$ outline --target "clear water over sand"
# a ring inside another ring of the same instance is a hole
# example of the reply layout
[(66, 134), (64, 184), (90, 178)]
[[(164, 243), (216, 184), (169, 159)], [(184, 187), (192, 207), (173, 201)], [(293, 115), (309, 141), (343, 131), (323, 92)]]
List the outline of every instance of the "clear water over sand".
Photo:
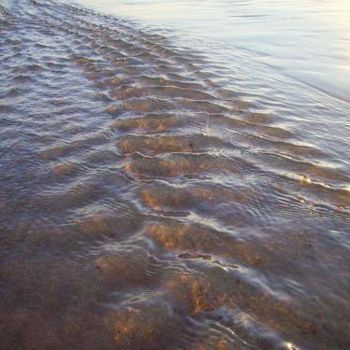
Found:
[[(330, 1), (292, 0), (279, 1), (273, 0), (218, 1), (212, 0), (200, 1), (196, 0), (188, 1), (147, 0), (143, 1), (79, 0), (81, 4), (112, 15), (129, 19), (158, 28), (174, 29), (180, 40), (189, 45), (197, 45), (212, 55), (215, 51), (213, 47), (221, 45), (221, 50), (235, 57), (236, 50), (251, 54), (257, 61), (269, 65), (279, 72), (327, 93), (350, 102), (350, 3), (345, 0)], [(226, 66), (230, 64), (230, 59), (223, 62)], [(193, 41), (202, 39), (201, 43)]]
[(0, 18), (0, 329), (1, 349), (187, 349), (348, 349), (350, 344), (350, 136), (348, 87), (349, 63), (349, 5), (344, 1), (196, 1), (186, 2), (144, 1), (63, 3), (49, 0), (1, 1)]

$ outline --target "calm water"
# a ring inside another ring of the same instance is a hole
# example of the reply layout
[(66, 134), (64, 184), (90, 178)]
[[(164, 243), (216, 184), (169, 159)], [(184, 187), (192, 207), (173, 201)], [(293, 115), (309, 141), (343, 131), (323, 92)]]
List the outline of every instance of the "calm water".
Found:
[(350, 349), (350, 4), (346, 1), (287, 0), (139, 1), (83, 0), (79, 3), (44, 0), (0, 0), (0, 349), (36, 350), (47, 349), (117, 350)]

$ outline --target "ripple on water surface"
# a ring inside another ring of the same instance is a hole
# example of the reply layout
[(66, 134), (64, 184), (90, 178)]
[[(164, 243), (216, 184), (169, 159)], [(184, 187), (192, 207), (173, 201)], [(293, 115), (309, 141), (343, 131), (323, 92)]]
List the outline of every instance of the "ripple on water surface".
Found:
[[(207, 55), (175, 45), (166, 31), (143, 29), (126, 21), (60, 2), (20, 0), (16, 6), (6, 3), (0, 7), (0, 126), (1, 168), (0, 209), (1, 340), (3, 349), (199, 349), (347, 349), (350, 343), (349, 266), (349, 179), (346, 162), (334, 165), (334, 152), (302, 136), (298, 130), (300, 121), (286, 102), (273, 102), (260, 89), (241, 89), (242, 75), (228, 84)], [(255, 94), (271, 104), (268, 109), (250, 97)]]

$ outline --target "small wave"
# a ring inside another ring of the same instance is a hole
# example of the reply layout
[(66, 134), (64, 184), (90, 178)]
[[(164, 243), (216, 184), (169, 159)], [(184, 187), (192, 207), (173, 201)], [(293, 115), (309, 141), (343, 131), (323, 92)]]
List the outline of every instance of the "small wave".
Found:
[(0, 258), (2, 326), (0, 332), (3, 348), (40, 349), (62, 348), (91, 350), (100, 349), (261, 349), (334, 348), (344, 348), (349, 341), (348, 322), (348, 248), (339, 234), (346, 231), (349, 215), (348, 176), (344, 166), (331, 167), (331, 152), (300, 137), (297, 122), (285, 117), (271, 101), (270, 110), (259, 108), (253, 100), (254, 91), (243, 92), (238, 85), (242, 76), (228, 86), (211, 58), (194, 50), (178, 47), (166, 34), (73, 5), (49, 0), (21, 1), (16, 6), (3, 5), (6, 12), (11, 12), (11, 26), (0, 25), (1, 64), (0, 69), (1, 159), (0, 170), (4, 174), (0, 193)]

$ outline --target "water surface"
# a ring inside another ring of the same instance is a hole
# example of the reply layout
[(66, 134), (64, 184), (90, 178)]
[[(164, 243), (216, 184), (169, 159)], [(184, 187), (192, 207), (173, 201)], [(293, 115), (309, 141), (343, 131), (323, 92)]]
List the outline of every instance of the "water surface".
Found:
[(348, 82), (349, 62), (348, 5), (341, 1), (235, 1), (143, 2), (86, 2), (79, 4), (47, 0), (1, 1), (0, 16), (0, 226), (0, 329), (1, 349), (154, 349), (348, 349), (350, 344), (350, 158)]

